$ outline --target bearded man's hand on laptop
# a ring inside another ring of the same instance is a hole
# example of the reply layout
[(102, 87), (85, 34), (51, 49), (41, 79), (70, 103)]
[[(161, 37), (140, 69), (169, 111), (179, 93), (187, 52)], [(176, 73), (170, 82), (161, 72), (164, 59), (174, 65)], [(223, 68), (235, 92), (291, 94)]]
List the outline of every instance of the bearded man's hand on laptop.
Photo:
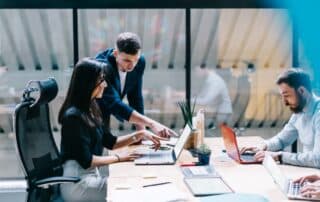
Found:
[(255, 154), (259, 152), (260, 151), (266, 151), (267, 147), (267, 145), (265, 144), (260, 145), (262, 146), (256, 146), (246, 147), (242, 147), (240, 151), (240, 154), (250, 153), (254, 153)]

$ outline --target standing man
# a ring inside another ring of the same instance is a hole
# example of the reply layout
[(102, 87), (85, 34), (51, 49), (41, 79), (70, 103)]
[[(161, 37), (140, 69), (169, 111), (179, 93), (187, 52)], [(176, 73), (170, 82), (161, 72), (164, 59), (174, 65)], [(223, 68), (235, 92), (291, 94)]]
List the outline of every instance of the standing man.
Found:
[[(143, 115), (144, 113), (144, 107), (142, 91), (143, 76), (145, 67), (145, 59), (141, 52), (141, 42), (139, 37), (135, 33), (127, 32), (119, 34), (114, 48), (109, 48), (95, 56), (97, 60), (108, 64), (106, 69), (107, 79), (110, 84), (105, 90), (102, 98), (99, 102), (100, 107), (107, 122), (110, 120), (110, 114), (112, 114), (120, 121), (126, 120), (135, 125), (137, 130), (143, 129), (147, 126), (158, 135), (164, 137), (168, 137), (175, 134), (175, 132), (163, 125)], [(121, 101), (127, 95), (129, 106)]]
[[(276, 160), (288, 164), (300, 166), (313, 167), (320, 168), (320, 100), (312, 93), (311, 82), (308, 74), (307, 74), (300, 69), (289, 69), (283, 73), (278, 77), (277, 82), (284, 104), (290, 108), (293, 113), (289, 121), (281, 131), (275, 136), (267, 141), (260, 147), (251, 147), (243, 148), (241, 152), (248, 150), (256, 151), (255, 158), (259, 161), (263, 161), (266, 154), (270, 155)], [(301, 152), (298, 153), (284, 152), (283, 149), (288, 146), (292, 145), (294, 141), (298, 139), (298, 137), (303, 147)]]

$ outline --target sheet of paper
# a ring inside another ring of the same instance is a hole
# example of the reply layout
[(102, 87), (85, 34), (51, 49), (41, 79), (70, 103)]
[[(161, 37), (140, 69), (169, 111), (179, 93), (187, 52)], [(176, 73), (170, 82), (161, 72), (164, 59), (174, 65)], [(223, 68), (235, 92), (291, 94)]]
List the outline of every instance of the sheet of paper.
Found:
[(147, 187), (145, 188), (139, 187), (128, 190), (113, 190), (112, 196), (107, 198), (107, 202), (128, 202), (126, 201), (135, 202), (163, 202), (182, 201), (187, 201), (187, 195), (176, 187), (174, 184), (164, 184), (166, 185), (162, 185)]

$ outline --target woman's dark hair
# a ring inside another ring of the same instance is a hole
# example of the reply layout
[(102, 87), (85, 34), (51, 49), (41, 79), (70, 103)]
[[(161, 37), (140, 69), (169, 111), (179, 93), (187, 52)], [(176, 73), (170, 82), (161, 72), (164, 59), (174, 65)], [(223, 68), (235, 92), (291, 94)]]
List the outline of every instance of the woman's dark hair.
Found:
[(84, 58), (79, 61), (74, 68), (68, 90), (66, 98), (60, 110), (58, 119), (59, 123), (61, 123), (66, 110), (73, 106), (80, 110), (82, 113), (82, 117), (87, 124), (92, 127), (98, 125), (102, 125), (102, 117), (101, 112), (95, 100), (91, 98), (93, 92), (97, 85), (99, 79), (103, 73), (105, 68), (105, 64), (90, 58)]

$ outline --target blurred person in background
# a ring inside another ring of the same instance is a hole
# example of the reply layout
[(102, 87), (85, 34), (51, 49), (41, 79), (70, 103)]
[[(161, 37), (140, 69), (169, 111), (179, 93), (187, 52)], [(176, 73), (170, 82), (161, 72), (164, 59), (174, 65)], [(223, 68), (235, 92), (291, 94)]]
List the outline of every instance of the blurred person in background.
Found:
[(226, 84), (224, 80), (221, 76), (216, 73), (216, 71), (207, 67), (200, 67), (200, 66), (196, 68), (196, 73), (200, 78), (204, 80), (204, 82), (200, 91), (192, 101), (193, 102), (195, 101), (197, 105), (201, 105), (201, 107), (205, 108), (207, 107), (212, 109), (214, 115), (215, 121), (215, 125), (218, 126), (222, 123), (228, 123), (229, 119), (232, 114), (232, 103), (229, 95), (229, 91)]

